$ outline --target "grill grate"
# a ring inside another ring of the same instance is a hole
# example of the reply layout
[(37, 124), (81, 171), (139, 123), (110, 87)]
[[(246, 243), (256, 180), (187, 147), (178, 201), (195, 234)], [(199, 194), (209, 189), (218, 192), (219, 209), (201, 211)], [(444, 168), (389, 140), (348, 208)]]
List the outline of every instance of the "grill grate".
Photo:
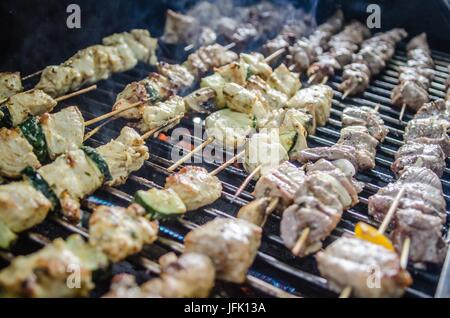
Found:
[[(360, 196), (361, 203), (343, 214), (342, 220), (332, 234), (325, 242), (325, 246), (345, 233), (351, 234), (357, 221), (364, 221), (377, 227), (376, 223), (367, 216), (367, 198), (388, 183), (395, 179), (390, 169), (396, 151), (402, 144), (405, 122), (398, 122), (400, 110), (390, 106), (390, 92), (398, 80), (398, 67), (405, 64), (406, 59), (404, 50), (397, 50), (396, 54), (382, 73), (373, 80), (369, 88), (361, 95), (341, 101), (342, 94), (336, 89), (341, 80), (340, 76), (336, 76), (328, 83), (335, 92), (330, 120), (326, 126), (318, 128), (315, 136), (308, 137), (308, 143), (310, 147), (333, 145), (338, 139), (341, 126), (340, 117), (344, 108), (350, 106), (373, 106), (380, 104), (379, 111), (386, 125), (390, 130), (388, 136), (377, 152), (376, 167), (373, 171), (358, 174), (357, 179), (367, 184)], [(320, 276), (313, 256), (300, 259), (293, 256), (283, 245), (279, 233), (280, 216), (272, 215), (265, 225), (262, 245), (249, 274), (283, 290), (299, 296), (311, 297), (337, 296), (327, 288), (326, 280)], [(223, 196), (210, 206), (195, 212), (188, 212), (183, 220), (162, 223), (160, 230), (161, 236), (177, 242), (182, 242), (184, 235), (194, 226), (205, 223), (217, 216), (234, 217), (241, 206), (253, 199), (251, 193), (255, 183), (251, 182), (245, 191), (233, 201), (234, 193), (246, 176), (246, 172), (232, 165), (218, 175), (223, 183)], [(168, 174), (166, 170), (170, 165), (170, 153), (175, 145), (152, 138), (147, 143), (150, 149), (150, 158), (141, 170), (133, 174), (126, 184), (117, 188), (103, 187), (92, 196), (85, 200), (86, 216), (89, 216), (88, 203), (128, 205), (135, 191), (147, 187), (162, 187)], [(139, 64), (137, 68), (127, 72), (113, 75), (110, 79), (100, 82), (97, 90), (63, 103), (59, 107), (64, 107), (69, 104), (79, 104), (86, 120), (109, 111), (117, 95), (129, 82), (143, 78), (152, 70), (149, 66)], [(448, 296), (447, 271), (447, 265), (443, 268), (432, 266), (421, 269), (408, 266), (415, 283), (407, 290), (406, 297), (421, 297)], [(437, 73), (429, 91), (432, 99), (444, 97), (444, 85), (447, 74), (447, 66), (450, 62), (450, 54), (433, 51)], [(224, 283), (218, 283), (214, 291), (214, 296), (262, 296), (267, 295), (256, 289)], [(139, 283), (153, 276), (141, 267), (135, 257), (112, 266), (110, 273), (125, 272), (135, 274)], [(118, 135), (119, 129), (128, 123), (124, 119), (119, 119), (108, 124), (87, 143), (93, 146), (97, 146)], [(51, 238), (68, 235), (70, 231), (51, 219), (36, 227), (33, 232), (41, 233)], [(146, 247), (141, 255), (153, 259), (174, 248), (174, 244), (163, 241)], [(26, 236), (22, 236), (12, 253), (27, 253), (38, 248)], [(446, 168), (442, 180), (447, 206), (450, 206), (450, 170)], [(101, 279), (92, 297), (99, 296), (107, 290), (111, 276)], [(188, 129), (193, 133), (193, 115), (183, 119), (180, 125)], [(203, 163), (210, 171), (219, 165), (212, 163)], [(414, 114), (406, 111), (404, 121), (410, 120)], [(202, 140), (191, 136), (191, 143), (199, 144)]]

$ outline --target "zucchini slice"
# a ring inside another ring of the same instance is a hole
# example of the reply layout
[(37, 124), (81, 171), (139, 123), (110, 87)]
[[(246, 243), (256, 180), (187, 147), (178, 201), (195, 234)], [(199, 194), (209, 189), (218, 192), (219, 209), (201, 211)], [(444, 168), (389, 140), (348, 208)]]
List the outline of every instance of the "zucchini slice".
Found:
[(292, 150), (296, 143), (297, 142), (298, 134), (296, 131), (290, 131), (280, 134), (280, 142), (288, 154), (291, 150)]
[(60, 209), (61, 205), (58, 197), (46, 181), (42, 177), (37, 171), (30, 167), (26, 167), (22, 172), (22, 176), (23, 175), (25, 179), (30, 180), (29, 181), (35, 189), (39, 191), (51, 202), (53, 211)]
[(7, 106), (5, 105), (1, 106), (0, 107), (0, 127), (12, 128), (13, 127), (13, 123), (11, 115), (9, 110)]
[(98, 153), (96, 149), (88, 146), (82, 146), (81, 148), (89, 158), (93, 161), (104, 177), (104, 181), (108, 181), (112, 180), (112, 176), (110, 172), (109, 167), (107, 163), (103, 157)]
[(137, 191), (134, 198), (134, 202), (142, 206), (147, 212), (150, 219), (155, 220), (167, 219), (179, 216), (187, 212), (186, 206), (176, 192), (171, 189), (159, 189), (153, 188), (146, 191), (141, 190)]
[(22, 134), (29, 143), (33, 147), (33, 151), (40, 163), (45, 163), (49, 161), (49, 157), (48, 150), (46, 142), (45, 135), (37, 117), (32, 116), (25, 121), (19, 125), (19, 129), (21, 130)]
[(0, 222), (0, 248), (7, 249), (10, 247), (13, 242), (17, 239), (17, 235), (13, 232), (1, 221)]

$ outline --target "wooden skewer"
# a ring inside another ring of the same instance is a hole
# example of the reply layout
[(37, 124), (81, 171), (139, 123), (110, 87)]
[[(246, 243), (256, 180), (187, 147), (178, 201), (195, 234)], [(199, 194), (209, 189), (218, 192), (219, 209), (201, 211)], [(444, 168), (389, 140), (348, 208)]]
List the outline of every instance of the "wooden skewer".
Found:
[(322, 81), (321, 84), (326, 84), (328, 81), (329, 77), (327, 76), (325, 76)]
[(409, 252), (411, 243), (411, 241), (410, 237), (406, 237), (405, 241), (403, 242), (402, 253), (401, 251), (400, 261), (401, 267), (402, 269), (406, 269), (408, 261)]
[(236, 43), (234, 42), (233, 42), (229, 43), (230, 44), (224, 46), (225, 49), (228, 50), (229, 50), (235, 47), (236, 45)]
[(314, 82), (314, 81), (317, 76), (317, 74), (314, 74), (310, 77), (309, 78), (307, 83), (310, 84)]
[(398, 119), (400, 123), (402, 122), (406, 108), (406, 104), (403, 104), (399, 115), (399, 119)]
[(276, 51), (264, 59), (264, 61), (268, 63), (272, 61), (274, 59), (283, 54), (286, 50), (287, 49), (283, 48), (281, 49), (280, 49)]
[(381, 106), (380, 104), (377, 104), (374, 109), (377, 113), (378, 112)]
[(97, 85), (93, 85), (83, 89), (61, 96), (54, 99), (58, 102), (60, 102), (71, 98), (88, 92), (96, 89), (97, 87)]
[(190, 44), (186, 46), (185, 45), (184, 50), (185, 52), (189, 51), (194, 48), (194, 44)]
[(22, 81), (27, 80), (40, 74), (44, 71), (43, 70), (39, 70), (39, 71), (33, 73), (26, 76), (22, 77)]
[(175, 117), (163, 123), (163, 124), (148, 131), (141, 136), (141, 138), (145, 140), (150, 137), (157, 133), (169, 125), (179, 120), (183, 117), (184, 117), (184, 113), (180, 115)]
[(289, 71), (293, 71), (295, 69), (296, 65), (295, 64), (291, 64), (288, 68)]
[(214, 137), (208, 137), (203, 143), (196, 147), (186, 155), (180, 159), (172, 165), (167, 169), (168, 172), (172, 172), (178, 167), (185, 162), (190, 158), (196, 153), (201, 150), (208, 145), (212, 143), (215, 139)]
[(123, 112), (136, 107), (148, 101), (147, 99), (129, 105), (125, 107), (115, 110), (97, 117), (87, 121), (85, 121), (85, 125), (88, 126), (89, 126), (105, 119), (107, 119), (116, 115)]
[(263, 165), (259, 165), (250, 173), (235, 193), (234, 198), (237, 198), (242, 192), (248, 184), (259, 171), (261, 170), (262, 166)]
[(93, 129), (84, 135), (83, 142), (87, 140), (97, 133), (101, 128), (114, 120), (116, 118), (111, 118), (109, 119)]
[(383, 221), (378, 230), (379, 233), (384, 234), (390, 222), (396, 211), (402, 197), (405, 191), (405, 187), (402, 187), (395, 198), (394, 201), (390, 207)]
[(352, 87), (344, 92), (341, 99), (343, 100), (353, 91), (356, 86), (357, 85), (353, 85)]
[(302, 232), (300, 236), (292, 250), (293, 255), (298, 256), (302, 250), (310, 233), (310, 228), (308, 227), (306, 227)]
[(346, 286), (342, 291), (339, 297), (340, 298), (349, 298), (352, 292), (352, 287), (350, 286)]
[(245, 154), (245, 151), (241, 151), (241, 152), (237, 154), (218, 167), (216, 169), (209, 173), (210, 176), (214, 176), (216, 175), (225, 169), (232, 164), (241, 157)]

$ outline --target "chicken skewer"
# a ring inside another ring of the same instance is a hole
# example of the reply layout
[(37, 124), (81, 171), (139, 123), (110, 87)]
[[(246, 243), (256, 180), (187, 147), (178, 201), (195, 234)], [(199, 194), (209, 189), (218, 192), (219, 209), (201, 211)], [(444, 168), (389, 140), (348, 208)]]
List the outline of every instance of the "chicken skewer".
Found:
[(327, 78), (329, 78), (334, 75), (335, 70), (341, 69), (346, 65), (350, 63), (353, 55), (364, 40), (366, 38), (370, 36), (370, 32), (364, 25), (357, 21), (353, 21), (344, 27), (342, 31), (332, 37), (329, 42), (329, 50), (323, 53), (318, 55), (317, 60), (308, 69), (307, 73), (310, 78), (312, 83), (322, 83)]
[(434, 77), (434, 63), (432, 58), (430, 49), (427, 42), (426, 34), (423, 33), (410, 40), (406, 48), (408, 59), (407, 66), (401, 68), (400, 71), (399, 83), (392, 91), (391, 96), (391, 100), (394, 106), (402, 107), (399, 120), (401, 121), (406, 108), (410, 109), (412, 111), (416, 111), (425, 103), (429, 101), (429, 96), (427, 91)]
[(352, 58), (352, 63), (345, 66), (343, 71), (342, 82), (339, 86), (339, 90), (343, 93), (342, 99), (345, 99), (348, 95), (352, 95), (360, 93), (366, 90), (372, 77), (373, 77), (380, 73), (385, 67), (387, 62), (394, 54), (396, 44), (408, 35), (404, 29), (393, 29), (387, 32), (378, 34), (366, 40), (361, 44), (361, 48), (357, 54)]

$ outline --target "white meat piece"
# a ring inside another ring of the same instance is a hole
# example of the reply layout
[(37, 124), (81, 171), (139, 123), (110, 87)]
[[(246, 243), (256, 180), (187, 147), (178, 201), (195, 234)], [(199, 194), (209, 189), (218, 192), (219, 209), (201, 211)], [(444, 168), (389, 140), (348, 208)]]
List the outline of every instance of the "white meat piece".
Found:
[(252, 264), (256, 255), (261, 242), (262, 229), (255, 225), (244, 220), (236, 219), (215, 218), (215, 219), (195, 229), (187, 234), (184, 241), (186, 252), (194, 252), (209, 256), (213, 262), (216, 269), (216, 276), (220, 279), (236, 283), (244, 283), (248, 270)]
[[(138, 125), (139, 130), (144, 133), (152, 129), (159, 127), (169, 120), (173, 119), (178, 116), (182, 117), (186, 110), (185, 105), (183, 98), (176, 95), (163, 102), (157, 102), (156, 104), (149, 106), (145, 106), (143, 110), (142, 119)], [(178, 124), (180, 122), (181, 118), (180, 119), (172, 123), (163, 129), (166, 131)]]
[(0, 100), (3, 100), (11, 96), (21, 92), (23, 91), (22, 81), (21, 80), (21, 76), (19, 72), (0, 72)]
[(299, 78), (299, 74), (292, 72), (290, 72), (288, 68), (283, 64), (275, 69), (267, 81), (270, 86), (286, 95), (290, 98), (294, 96), (301, 87), (301, 83)]

